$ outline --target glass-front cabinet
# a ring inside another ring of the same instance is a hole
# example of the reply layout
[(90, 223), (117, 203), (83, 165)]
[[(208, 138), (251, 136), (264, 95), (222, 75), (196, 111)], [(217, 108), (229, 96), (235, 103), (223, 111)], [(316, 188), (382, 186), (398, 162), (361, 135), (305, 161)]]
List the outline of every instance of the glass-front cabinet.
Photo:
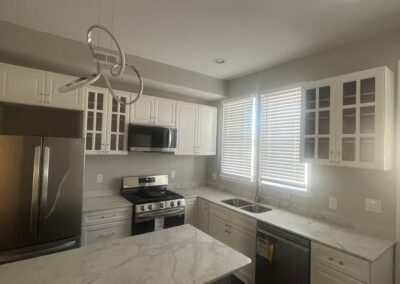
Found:
[(312, 163), (329, 164), (339, 166), (363, 168), (370, 168), (386, 170), (392, 168), (394, 120), (394, 75), (386, 66), (373, 69), (344, 75), (309, 84), (304, 88), (302, 102), (303, 113), (302, 131), (303, 157), (306, 162)]
[(311, 83), (304, 88), (302, 105), (303, 105), (304, 145), (304, 157), (306, 161), (324, 164), (333, 164), (334, 146), (334, 125), (334, 121), (333, 117), (334, 113), (332, 107), (334, 105), (333, 100), (334, 89), (335, 85), (329, 80), (318, 81), (320, 82)]
[[(107, 89), (95, 87), (88, 87), (86, 91), (86, 106), (85, 110), (86, 132), (86, 154), (127, 154), (127, 135), (129, 119), (129, 106), (121, 104), (113, 99), (109, 94)], [(125, 92), (115, 91), (115, 94), (123, 101), (130, 101), (130, 94)]]

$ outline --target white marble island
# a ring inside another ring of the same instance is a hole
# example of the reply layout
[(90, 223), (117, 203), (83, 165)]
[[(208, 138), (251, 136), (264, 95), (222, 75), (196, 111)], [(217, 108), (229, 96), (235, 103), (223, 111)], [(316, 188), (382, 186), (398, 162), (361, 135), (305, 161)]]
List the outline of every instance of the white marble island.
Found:
[(181, 226), (118, 240), (111, 241), (86, 247), (0, 266), (0, 283), (89, 283), (113, 283), (118, 284), (127, 283), (161, 283), (165, 284), (172, 283), (210, 283), (226, 276), (250, 263), (250, 259), (188, 224)]

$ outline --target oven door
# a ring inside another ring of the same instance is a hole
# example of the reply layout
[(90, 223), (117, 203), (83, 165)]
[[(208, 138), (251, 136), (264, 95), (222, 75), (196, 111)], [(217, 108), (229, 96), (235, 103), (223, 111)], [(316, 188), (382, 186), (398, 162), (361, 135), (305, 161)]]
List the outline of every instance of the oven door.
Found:
[(161, 210), (152, 212), (136, 213), (133, 219), (132, 226), (132, 235), (136, 235), (151, 232), (156, 229), (168, 228), (176, 226), (183, 225), (184, 223), (184, 219), (185, 207), (174, 208)]
[(156, 152), (174, 152), (176, 149), (177, 133), (177, 129), (175, 128), (149, 126), (130, 124), (129, 127), (128, 137), (129, 151)]

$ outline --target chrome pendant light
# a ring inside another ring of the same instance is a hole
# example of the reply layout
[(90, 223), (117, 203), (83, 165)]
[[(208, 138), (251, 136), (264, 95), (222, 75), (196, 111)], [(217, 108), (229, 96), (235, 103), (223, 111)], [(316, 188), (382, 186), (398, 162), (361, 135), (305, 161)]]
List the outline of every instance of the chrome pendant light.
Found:
[[(103, 78), (109, 91), (113, 98), (115, 100), (121, 104), (125, 105), (129, 105), (135, 103), (140, 97), (143, 91), (143, 81), (139, 72), (133, 65), (127, 64), (125, 59), (125, 55), (121, 47), (118, 42), (114, 36), (106, 27), (99, 25), (93, 25), (88, 29), (87, 34), (87, 41), (90, 52), (92, 57), (96, 64), (97, 72), (96, 74), (93, 74), (87, 77), (82, 77), (70, 82), (59, 88), (60, 93), (65, 93), (86, 86), (88, 86), (96, 82), (101, 77)], [(111, 37), (117, 48), (119, 55), (119, 62), (110, 67), (110, 73), (113, 77), (117, 77), (124, 73), (126, 67), (131, 68), (138, 78), (139, 82), (139, 89), (135, 98), (129, 102), (125, 102), (119, 99), (115, 94), (111, 84), (109, 80), (103, 73), (100, 62), (97, 58), (95, 50), (93, 44), (93, 37), (92, 37), (94, 29), (99, 29), (107, 33)]]

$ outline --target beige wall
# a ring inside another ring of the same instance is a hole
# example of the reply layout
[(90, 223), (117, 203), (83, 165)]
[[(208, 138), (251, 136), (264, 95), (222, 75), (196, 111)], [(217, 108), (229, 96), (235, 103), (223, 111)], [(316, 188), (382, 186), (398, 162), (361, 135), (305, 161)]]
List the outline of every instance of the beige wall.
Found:
[[(145, 153), (137, 152), (131, 153), (126, 156), (86, 156), (84, 187), (84, 191), (119, 189), (121, 184), (121, 176), (147, 175), (164, 174), (169, 175), (169, 183), (178, 186), (189, 186), (198, 183), (203, 183), (205, 180), (207, 158), (203, 156), (176, 156), (171, 154), (153, 153)], [(97, 183), (96, 178), (97, 174), (103, 174), (104, 179), (102, 183)], [(175, 178), (171, 178), (171, 170), (175, 170), (176, 174)]]
[[(325, 218), (334, 219), (342, 223), (352, 223), (367, 229), (383, 232), (393, 238), (395, 237), (396, 212), (396, 170), (388, 171), (367, 170), (322, 166), (310, 166), (308, 182), (309, 187), (313, 194), (311, 197), (287, 196), (278, 193), (267, 193), (266, 196), (281, 204), (296, 210), (304, 210), (321, 216)], [(400, 58), (400, 29), (372, 38), (318, 54), (306, 57), (233, 80), (228, 83), (228, 93), (229, 97), (241, 96), (284, 86), (304, 81), (314, 80), (384, 65), (388, 66), (392, 71), (397, 72), (397, 62)], [(377, 199), (382, 201), (382, 214), (366, 212), (364, 208), (364, 202), (365, 198)], [(220, 169), (220, 157), (208, 158), (207, 179), (211, 181), (213, 172), (219, 173)], [(338, 210), (331, 210), (328, 206), (328, 200), (330, 196), (338, 198)], [(244, 188), (231, 183), (227, 183), (220, 179), (217, 183), (234, 187)], [(255, 193), (254, 186), (241, 191)]]

